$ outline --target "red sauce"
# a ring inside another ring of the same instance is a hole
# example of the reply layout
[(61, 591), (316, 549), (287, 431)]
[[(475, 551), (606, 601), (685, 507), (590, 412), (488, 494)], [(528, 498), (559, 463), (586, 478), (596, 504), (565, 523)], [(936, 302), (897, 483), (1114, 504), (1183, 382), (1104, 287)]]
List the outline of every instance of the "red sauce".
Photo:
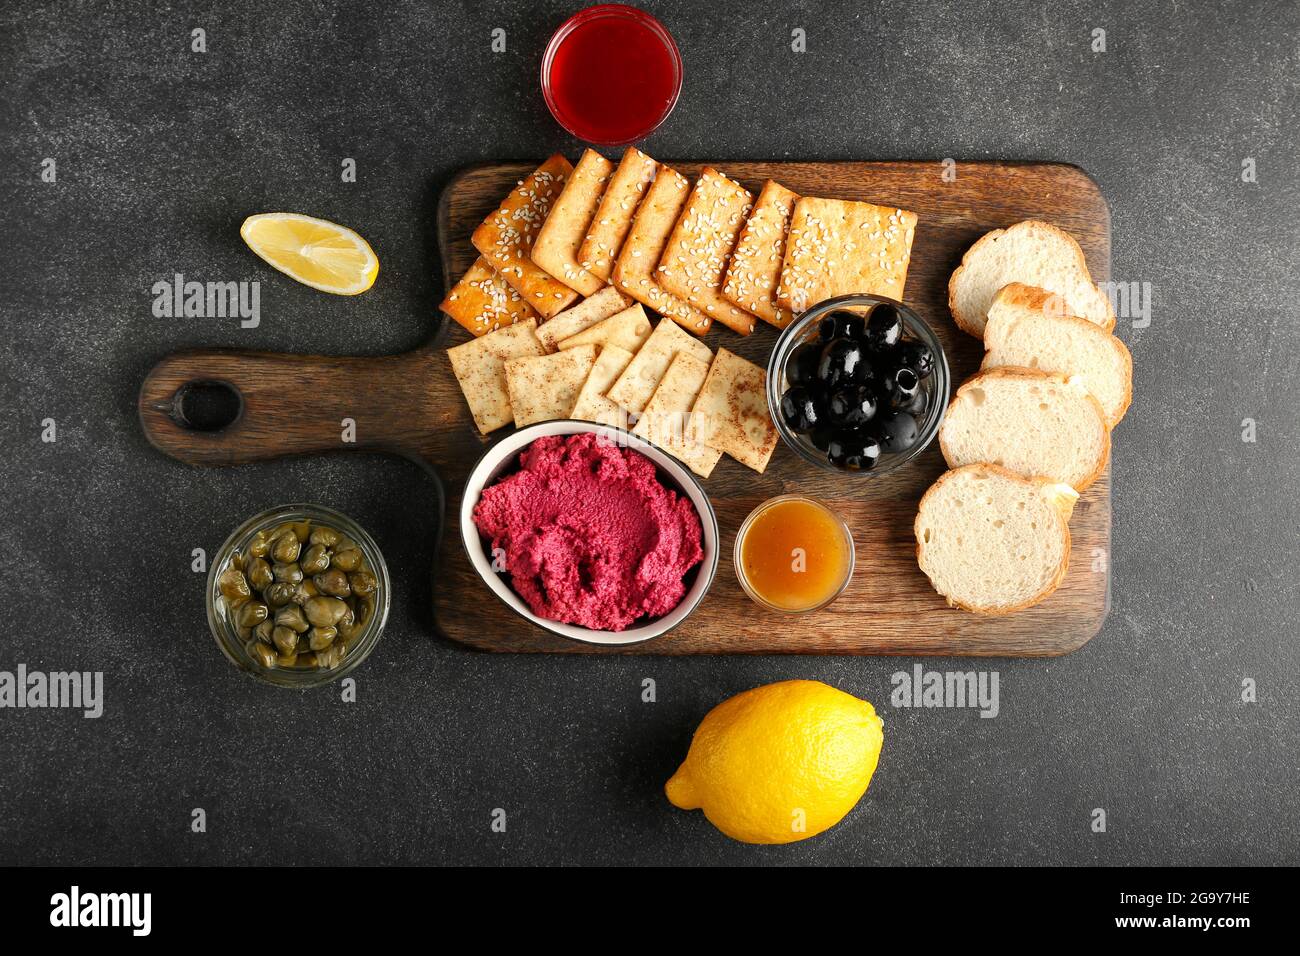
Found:
[(647, 135), (671, 113), (681, 87), (681, 60), (672, 39), (659, 23), (643, 11), (617, 4), (605, 4), (579, 12), (557, 31), (543, 63), (543, 85), (549, 108), (562, 125), (581, 140), (606, 145), (628, 144)]

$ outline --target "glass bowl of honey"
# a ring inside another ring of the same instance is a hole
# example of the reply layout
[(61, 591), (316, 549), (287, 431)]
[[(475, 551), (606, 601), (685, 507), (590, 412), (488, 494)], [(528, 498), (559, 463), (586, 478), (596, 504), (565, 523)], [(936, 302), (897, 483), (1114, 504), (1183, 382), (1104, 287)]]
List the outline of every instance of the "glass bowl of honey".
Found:
[(855, 551), (851, 531), (843, 517), (818, 499), (798, 494), (786, 494), (765, 501), (748, 516), (737, 533), (734, 553), (735, 571), (741, 586), (755, 603), (770, 610), (794, 614), (815, 611), (827, 606), (844, 591), (852, 577), (855, 563)]

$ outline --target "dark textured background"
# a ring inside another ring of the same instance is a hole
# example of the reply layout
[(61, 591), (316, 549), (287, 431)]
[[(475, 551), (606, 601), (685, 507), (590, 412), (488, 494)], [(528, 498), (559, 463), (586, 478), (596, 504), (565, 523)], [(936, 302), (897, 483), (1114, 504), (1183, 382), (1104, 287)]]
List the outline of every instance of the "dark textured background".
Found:
[[(1155, 309), (1148, 329), (1118, 328), (1135, 355), (1136, 404), (1114, 437), (1114, 608), (1100, 636), (1062, 660), (976, 662), (1001, 672), (1001, 716), (983, 721), (970, 711), (889, 709), (889, 675), (911, 660), (784, 658), (619, 659), (483, 656), (443, 643), (428, 625), (431, 485), (412, 464), (386, 458), (334, 456), (221, 471), (186, 468), (153, 452), (140, 435), (133, 404), (140, 377), (164, 353), (199, 344), (369, 354), (408, 350), (431, 334), (440, 293), (431, 215), (438, 189), (457, 168), (476, 161), (579, 152), (545, 112), (535, 77), (543, 44), (575, 3), (6, 3), (0, 19), (0, 261), (3, 530), (0, 535), (4, 620), (0, 668), (104, 670), (108, 710), (98, 721), (65, 711), (0, 711), (0, 862), (119, 863), (1177, 863), (1300, 862), (1297, 572), (1300, 247), (1300, 6), (1292, 2), (1192, 3), (645, 3), (677, 36), (687, 80), (677, 111), (645, 147), (659, 158), (1011, 158), (1073, 161), (1095, 176), (1112, 205), (1115, 279), (1152, 283)], [(359, 702), (342, 704), (336, 687), (295, 695), (239, 675), (217, 652), (203, 619), (202, 578), (189, 570), (191, 548), (215, 549), (240, 520), (272, 504), (301, 498), (344, 509), (377, 536), (397, 580), (386, 637), (358, 672)], [(886, 718), (886, 750), (868, 795), (844, 823), (819, 838), (787, 848), (750, 848), (721, 838), (699, 814), (672, 810), (661, 793), (702, 714), (732, 692), (790, 677), (818, 678), (874, 701)], [(352, 224), (374, 244), (384, 267), (375, 288), (357, 300), (324, 296), (272, 273), (241, 245), (236, 227), (248, 212), (295, 209)], [(154, 319), (149, 286), (177, 271), (198, 279), (262, 279), (262, 327), (242, 331), (234, 320)], [(189, 53), (191, 28), (207, 29), (209, 53)], [(489, 54), (489, 31), (507, 29), (509, 52)], [(359, 182), (339, 183), (343, 156), (358, 159)], [(1259, 704), (1239, 702), (1244, 677), (1259, 681)], [(1108, 810), (1108, 833), (1089, 832), (1091, 808)], [(41, 158), (57, 159), (58, 183), (39, 182)], [(658, 704), (638, 701), (643, 677), (658, 681)], [(207, 810), (208, 833), (189, 832), (191, 808)], [(808, 53), (789, 51), (794, 26), (808, 30)], [(58, 420), (58, 443), (39, 441), (43, 418)], [(508, 810), (508, 833), (490, 831), (492, 808)], [(1090, 52), (1092, 28), (1105, 27), (1109, 52)], [(1258, 420), (1258, 443), (1239, 440), (1244, 417)], [(1258, 183), (1240, 181), (1245, 156), (1258, 161)]]

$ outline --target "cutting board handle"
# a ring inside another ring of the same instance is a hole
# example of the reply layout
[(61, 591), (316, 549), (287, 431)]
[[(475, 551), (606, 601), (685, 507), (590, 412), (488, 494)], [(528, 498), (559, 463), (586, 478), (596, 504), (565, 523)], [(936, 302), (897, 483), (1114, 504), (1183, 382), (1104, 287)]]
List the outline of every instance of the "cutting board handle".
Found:
[(138, 407), (142, 427), (150, 443), (169, 456), (191, 464), (232, 465), (288, 455), (355, 450), (386, 450), (414, 459), (433, 471), (446, 456), (449, 429), (436, 427), (447, 411), (431, 408), (430, 369), (435, 353), (425, 350), (384, 357), (334, 357), (223, 349), (183, 351), (164, 358), (147, 374), (140, 389)]

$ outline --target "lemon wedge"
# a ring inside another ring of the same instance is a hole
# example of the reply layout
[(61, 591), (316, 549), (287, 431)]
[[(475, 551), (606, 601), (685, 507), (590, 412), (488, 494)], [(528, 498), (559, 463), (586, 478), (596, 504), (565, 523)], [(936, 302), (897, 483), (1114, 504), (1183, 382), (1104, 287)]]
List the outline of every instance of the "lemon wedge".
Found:
[(249, 216), (241, 225), (240, 235), (252, 251), (276, 269), (312, 288), (337, 295), (357, 295), (369, 289), (377, 277), (379, 265), (377, 257), (370, 245), (355, 231), (333, 222), (295, 213), (274, 212)]

